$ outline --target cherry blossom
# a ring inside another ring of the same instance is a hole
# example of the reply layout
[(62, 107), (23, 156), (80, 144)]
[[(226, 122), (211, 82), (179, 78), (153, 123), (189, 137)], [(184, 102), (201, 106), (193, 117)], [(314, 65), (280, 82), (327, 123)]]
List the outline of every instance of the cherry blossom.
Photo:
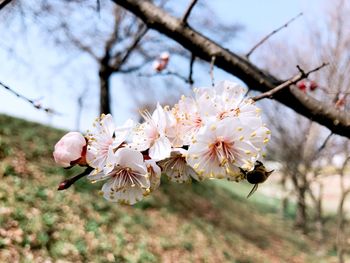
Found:
[(151, 116), (147, 111), (142, 113), (145, 120), (137, 129), (133, 137), (133, 143), (130, 144), (130, 147), (136, 150), (140, 151), (144, 151), (148, 149), (148, 153), (151, 158), (156, 161), (166, 158), (170, 156), (171, 148), (171, 143), (169, 139), (166, 135), (167, 126), (169, 123), (169, 116), (166, 115), (170, 114), (162, 108), (158, 102), (156, 109)]
[(101, 117), (96, 119), (93, 125), (94, 129), (87, 134), (88, 141), (87, 156), (87, 161), (89, 165), (95, 169), (92, 173), (97, 173), (103, 169), (105, 165), (107, 158), (108, 153), (110, 149), (116, 149), (122, 145), (126, 140), (129, 134), (133, 127), (133, 120), (127, 120), (124, 125), (120, 127), (116, 127), (110, 114), (106, 115), (102, 114)]
[(186, 150), (182, 148), (175, 148), (171, 153), (170, 157), (158, 162), (159, 166), (162, 168), (163, 172), (168, 178), (171, 181), (179, 183), (188, 183), (192, 181), (192, 178), (197, 180), (201, 180), (200, 179), (197, 174), (192, 167), (187, 164), (186, 159), (187, 154), (187, 150)]
[(188, 152), (187, 163), (192, 166), (199, 175), (209, 178), (225, 178), (235, 180), (240, 180), (242, 176), (239, 167), (246, 169), (251, 169), (258, 155), (258, 150), (245, 138), (249, 138), (249, 130), (242, 127), (239, 121), (233, 118), (224, 118), (226, 119), (205, 126), (200, 130), (190, 146)]
[(87, 178), (93, 182), (104, 180), (108, 181), (102, 186), (102, 191), (104, 198), (110, 201), (119, 203), (132, 205), (139, 201), (150, 192), (150, 184), (149, 177), (146, 165), (140, 152), (127, 148), (120, 148), (114, 154), (113, 150), (109, 150), (107, 164), (104, 170), (96, 174), (90, 174)]

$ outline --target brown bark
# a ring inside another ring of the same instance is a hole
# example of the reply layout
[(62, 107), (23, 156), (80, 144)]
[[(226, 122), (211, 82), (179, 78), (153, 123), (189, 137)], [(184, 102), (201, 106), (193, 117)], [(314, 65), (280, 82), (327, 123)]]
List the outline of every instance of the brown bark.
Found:
[(102, 65), (99, 72), (100, 88), (100, 114), (104, 113), (105, 114), (111, 113), (110, 100), (110, 79), (112, 72), (107, 68)]
[(2, 9), (12, 1), (13, 0), (5, 0), (1, 2), (0, 5), (0, 11)]

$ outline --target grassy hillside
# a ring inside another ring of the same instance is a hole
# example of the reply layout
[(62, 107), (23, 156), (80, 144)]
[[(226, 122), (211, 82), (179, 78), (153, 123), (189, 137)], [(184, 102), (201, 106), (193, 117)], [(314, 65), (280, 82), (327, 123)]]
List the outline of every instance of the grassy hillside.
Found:
[(83, 180), (66, 191), (56, 192), (57, 184), (66, 177), (79, 172), (80, 168), (66, 170), (56, 167), (51, 157), (53, 145), (65, 132), (6, 116), (0, 114), (0, 262), (197, 262), (334, 262), (331, 248), (325, 245), (323, 256), (317, 256), (315, 252), (319, 249), (314, 241), (303, 236), (292, 228), (291, 222), (282, 221), (275, 213), (275, 208), (261, 202), (256, 203), (251, 200), (247, 200), (234, 191), (240, 192), (240, 185), (211, 181), (186, 185), (173, 184), (164, 181), (158, 191), (134, 207), (123, 206), (107, 202), (97, 194), (101, 185), (96, 184), (92, 185)]

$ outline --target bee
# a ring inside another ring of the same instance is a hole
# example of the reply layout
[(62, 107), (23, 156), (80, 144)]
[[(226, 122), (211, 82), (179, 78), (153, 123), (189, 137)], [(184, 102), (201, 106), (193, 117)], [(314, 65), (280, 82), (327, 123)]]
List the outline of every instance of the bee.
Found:
[(252, 189), (247, 196), (248, 199), (258, 188), (258, 185), (261, 183), (265, 182), (270, 175), (271, 175), (274, 170), (268, 171), (266, 171), (266, 169), (263, 163), (257, 160), (255, 163), (254, 168), (253, 170), (248, 172), (240, 168), (242, 173), (243, 173), (245, 178), (250, 184), (254, 184), (253, 188)]

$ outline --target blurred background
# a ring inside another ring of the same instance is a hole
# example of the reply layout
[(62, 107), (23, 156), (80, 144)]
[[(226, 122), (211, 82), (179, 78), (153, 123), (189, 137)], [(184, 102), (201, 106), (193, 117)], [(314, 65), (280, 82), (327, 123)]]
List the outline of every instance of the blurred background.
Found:
[[(164, 181), (157, 192), (131, 208), (107, 202), (97, 194), (102, 185), (92, 185), (82, 180), (68, 190), (61, 192), (56, 191), (59, 182), (82, 171), (79, 167), (68, 170), (57, 168), (51, 158), (54, 144), (68, 130), (86, 131), (100, 112), (112, 113), (116, 123), (120, 124), (129, 118), (139, 120), (139, 109), (152, 109), (157, 103), (172, 105), (184, 94), (190, 94), (192, 87), (211, 86), (210, 63), (195, 59), (190, 73), (191, 53), (173, 41), (153, 30), (146, 30), (142, 22), (110, 1), (85, 0), (59, 1), (12, 0), (0, 10), (0, 95), (0, 262), (136, 262), (350, 262), (350, 232), (348, 223), (350, 207), (350, 144), (348, 139), (333, 134), (327, 129), (272, 100), (267, 99), (258, 102), (263, 111), (264, 120), (273, 133), (264, 162), (268, 169), (275, 169), (274, 173), (251, 198), (245, 199), (252, 185), (216, 180), (188, 185), (178, 185)], [(325, 62), (331, 64), (298, 84), (299, 88), (315, 98), (336, 106), (339, 111), (349, 112), (350, 72), (350, 3), (346, 0), (315, 0), (223, 1), (199, 0), (188, 21), (193, 28), (229, 49), (243, 56), (265, 36), (282, 26), (287, 25), (271, 37), (250, 56), (250, 61), (281, 79), (291, 78), (297, 73), (296, 64), (305, 69), (311, 69)], [(181, 17), (191, 1), (156, 0), (152, 1), (174, 16)], [(215, 82), (223, 80), (241, 81), (215, 67), (213, 73)], [(171, 55), (165, 69), (159, 69), (155, 64), (165, 51)], [(9, 1), (0, 0), (0, 6)]]

